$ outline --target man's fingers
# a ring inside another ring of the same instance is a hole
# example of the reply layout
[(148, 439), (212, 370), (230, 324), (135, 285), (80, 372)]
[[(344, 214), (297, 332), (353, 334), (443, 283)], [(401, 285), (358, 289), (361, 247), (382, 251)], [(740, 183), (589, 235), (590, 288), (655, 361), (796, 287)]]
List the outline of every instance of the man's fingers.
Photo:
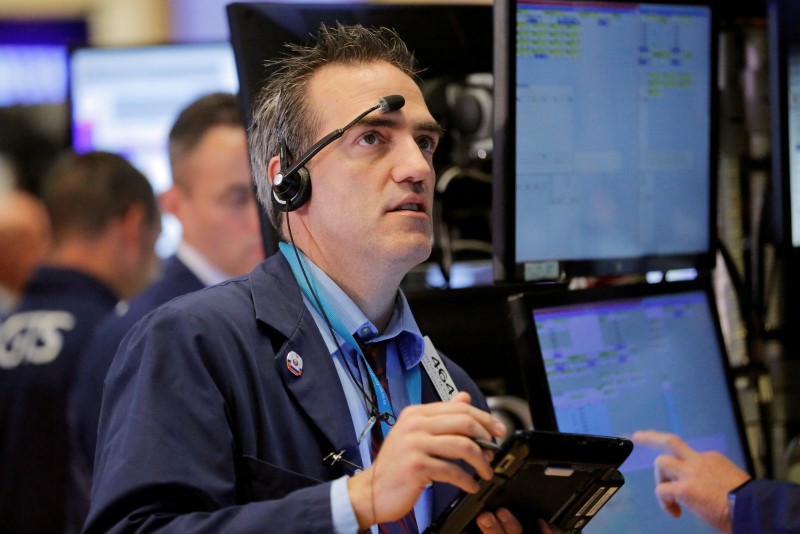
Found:
[(667, 454), (662, 454), (657, 457), (654, 462), (656, 483), (669, 482), (680, 479), (684, 471), (685, 461)]
[(520, 523), (509, 510), (502, 508), (493, 513), (489, 511), (482, 512), (476, 519), (476, 522), (483, 534), (522, 534), (523, 531)]
[(421, 471), (422, 477), (427, 480), (451, 484), (466, 492), (473, 493), (477, 491), (480, 486), (473, 476), (453, 462), (429, 456), (421, 459), (419, 463), (413, 463), (408, 467), (411, 475), (415, 469)]
[(459, 402), (469, 404), (471, 405), (471, 397), (468, 392), (464, 391), (460, 391), (452, 398), (451, 398), (449, 402)]
[(632, 439), (635, 443), (653, 447), (681, 458), (685, 459), (697, 454), (697, 452), (686, 444), (682, 439), (673, 434), (651, 430), (633, 432)]
[(472, 440), (463, 436), (443, 435), (437, 437), (428, 444), (425, 448), (425, 453), (430, 456), (438, 458), (445, 458), (455, 460), (462, 460), (473, 467), (479, 476), (487, 480), (491, 479), (493, 475), (493, 471), (491, 467), (490, 462), (484, 454), (484, 451)]
[[(440, 402), (409, 406), (402, 411), (398, 420), (398, 425), (413, 418), (415, 422), (410, 424), (426, 424), (431, 433), (445, 433), (437, 425), (448, 420), (453, 419), (462, 422), (468, 421), (474, 425), (478, 425), (487, 431), (490, 435), (476, 435), (476, 426), (461, 431), (453, 429), (450, 425), (450, 431), (472, 437), (487, 438), (491, 436), (496, 437), (505, 437), (506, 429), (502, 422), (494, 418), (491, 414), (473, 406), (463, 400), (469, 398), (468, 393), (463, 393), (463, 398), (459, 398), (460, 393), (449, 402)], [(433, 418), (438, 417), (434, 424), (427, 424), (416, 418)]]
[(673, 482), (665, 482), (657, 486), (655, 492), (661, 508), (675, 518), (680, 518), (682, 511), (681, 507), (676, 498), (675, 483)]

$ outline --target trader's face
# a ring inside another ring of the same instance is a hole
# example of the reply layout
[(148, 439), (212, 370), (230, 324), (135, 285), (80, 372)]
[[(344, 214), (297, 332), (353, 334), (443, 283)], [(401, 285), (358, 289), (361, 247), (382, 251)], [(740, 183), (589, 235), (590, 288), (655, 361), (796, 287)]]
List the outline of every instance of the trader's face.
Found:
[(415, 82), (396, 67), (384, 62), (353, 65), (335, 65), (323, 67), (311, 78), (308, 90), (312, 108), (318, 120), (317, 139), (345, 125), (384, 96), (398, 94), (405, 98), (405, 105), (399, 110), (386, 113), (374, 111), (321, 152), (307, 165), (313, 184), (311, 199), (302, 212), (303, 222), (323, 256), (346, 255), (378, 268), (392, 268), (406, 271), (428, 258), (431, 250), (433, 189), (435, 176), (432, 157), (442, 131), (431, 115)]

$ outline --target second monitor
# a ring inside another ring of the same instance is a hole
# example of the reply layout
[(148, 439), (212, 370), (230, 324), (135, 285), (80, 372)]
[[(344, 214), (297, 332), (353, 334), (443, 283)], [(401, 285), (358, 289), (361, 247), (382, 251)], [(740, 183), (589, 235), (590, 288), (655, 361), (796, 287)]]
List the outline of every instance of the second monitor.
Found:
[[(732, 382), (709, 279), (698, 281), (649, 285), (618, 286), (543, 294), (529, 294), (511, 299), (512, 317), (536, 429), (628, 437), (635, 431), (651, 429), (676, 433), (697, 450), (718, 450), (746, 471), (751, 467), (737, 399)], [(678, 521), (661, 511), (654, 494), (653, 462), (657, 452), (638, 446), (621, 468), (627, 484), (585, 532), (589, 534), (624, 532), (673, 533), (710, 533), (715, 531), (687, 512)]]

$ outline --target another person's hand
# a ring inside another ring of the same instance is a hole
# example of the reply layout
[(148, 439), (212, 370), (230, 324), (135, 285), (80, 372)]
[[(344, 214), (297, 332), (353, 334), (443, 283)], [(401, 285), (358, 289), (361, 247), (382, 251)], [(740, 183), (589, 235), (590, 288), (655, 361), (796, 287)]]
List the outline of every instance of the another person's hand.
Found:
[(751, 477), (717, 451), (697, 452), (678, 437), (672, 434), (649, 430), (635, 432), (631, 438), (635, 443), (656, 448), (663, 452), (655, 459), (656, 494), (663, 509), (674, 517), (679, 517), (684, 506), (713, 527), (723, 532), (732, 532), (732, 525), (727, 506), (727, 493), (746, 481)]
[(451, 460), (461, 460), (472, 466), (480, 477), (489, 480), (493, 475), (491, 464), (492, 453), (482, 450), (473, 438), (488, 440), (505, 436), (506, 430), (503, 424), (488, 413), (471, 405), (469, 393), (460, 392), (451, 401), (431, 403), (410, 406), (403, 410), (384, 442), (372, 466), (348, 480), (348, 492), (361, 529), (373, 524), (395, 521), (411, 510), (425, 486), (434, 481), (448, 483), (468, 492), (477, 492), (478, 484), (471, 474)]

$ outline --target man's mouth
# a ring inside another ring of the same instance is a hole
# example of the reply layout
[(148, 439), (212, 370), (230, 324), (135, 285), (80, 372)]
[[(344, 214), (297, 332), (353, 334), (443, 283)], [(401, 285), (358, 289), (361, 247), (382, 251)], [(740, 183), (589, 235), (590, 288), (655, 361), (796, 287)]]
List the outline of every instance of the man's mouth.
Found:
[(404, 204), (400, 206), (394, 210), (392, 211), (413, 211), (418, 212), (422, 211), (421, 207), (419, 205), (411, 203), (407, 203), (409, 204)]

